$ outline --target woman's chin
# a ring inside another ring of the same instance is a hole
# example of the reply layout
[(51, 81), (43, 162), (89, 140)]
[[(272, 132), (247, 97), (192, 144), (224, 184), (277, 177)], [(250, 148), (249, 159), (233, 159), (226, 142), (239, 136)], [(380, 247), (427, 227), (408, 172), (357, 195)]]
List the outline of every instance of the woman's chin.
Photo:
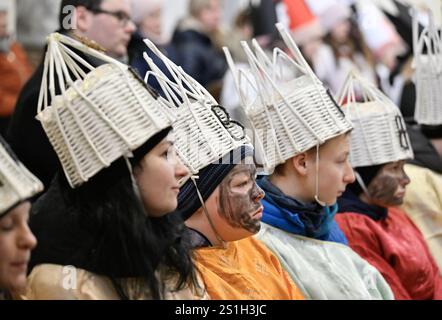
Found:
[(22, 275), (10, 280), (12, 281), (10, 283), (8, 291), (14, 296), (16, 296), (22, 294), (26, 289), (26, 275)]
[(151, 208), (147, 210), (148, 214), (149, 217), (158, 218), (162, 217), (166, 215), (175, 211), (176, 209), (178, 204), (176, 198), (172, 199), (174, 200), (169, 201), (169, 204), (160, 208)]

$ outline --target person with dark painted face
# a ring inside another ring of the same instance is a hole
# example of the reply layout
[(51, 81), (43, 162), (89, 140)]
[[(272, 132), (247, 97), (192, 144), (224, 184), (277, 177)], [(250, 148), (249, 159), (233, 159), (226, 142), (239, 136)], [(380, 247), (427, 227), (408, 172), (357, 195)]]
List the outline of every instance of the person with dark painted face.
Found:
[[(270, 174), (257, 182), (266, 194), (262, 201), (264, 208), (261, 230), (256, 237), (262, 241), (273, 251), (294, 281), (299, 286), (306, 298), (313, 299), (392, 299), (393, 295), (388, 285), (378, 271), (347, 246), (347, 241), (334, 218), (338, 209), (336, 204), (337, 198), (345, 189), (346, 185), (354, 181), (354, 174), (348, 159), (352, 126), (331, 97), (327, 96), (326, 90), (321, 84), (313, 85), (302, 79), (316, 80), (314, 73), (308, 73), (294, 79), (288, 79), (278, 73), (285, 66), (285, 74), (291, 71), (296, 74), (296, 64), (307, 68), (307, 64), (302, 56), (296, 54), (296, 48), (287, 32), (278, 27), (288, 47), (292, 49), (293, 57), (284, 65), (284, 61), (268, 61), (258, 66), (256, 62), (259, 58), (259, 47), (255, 47), (255, 53), (245, 46), (251, 68), (259, 72), (252, 72), (253, 79), (264, 87), (271, 85), (270, 81), (261, 75), (267, 73), (270, 79), (276, 80), (275, 89), (271, 92), (260, 91), (260, 99), (266, 103), (260, 107), (253, 103), (245, 111), (254, 129), (254, 134), (260, 138), (255, 144), (264, 146), (263, 153)], [(279, 118), (276, 110), (270, 108), (273, 100), (283, 117)], [(303, 122), (311, 124), (310, 128), (298, 129)], [(266, 141), (271, 134), (278, 138), (271, 142)], [(295, 97), (287, 98), (294, 91), (300, 92)], [(266, 128), (272, 128), (274, 132), (267, 133)], [(322, 94), (324, 98), (323, 102), (318, 104)], [(277, 56), (279, 48), (275, 50), (273, 55)], [(300, 112), (307, 108), (310, 112)], [(233, 74), (239, 74), (232, 68)], [(308, 92), (303, 97), (302, 92)], [(330, 121), (335, 116), (335, 122)], [(238, 76), (237, 83), (241, 83)], [(285, 101), (280, 97), (287, 97)]]
[(28, 222), (31, 206), (28, 200), (43, 190), (43, 186), (41, 182), (26, 169), (17, 159), (1, 136), (0, 137), (0, 300), (10, 298), (12, 294), (23, 289), (26, 285), (26, 274), (31, 252), (35, 247), (37, 243), (36, 239), (28, 226)]
[[(442, 299), (442, 277), (421, 233), (403, 211), (399, 207), (402, 203), (410, 180), (404, 170), (405, 160), (412, 158), (413, 154), (403, 119), (396, 106), (375, 87), (359, 76), (354, 74), (349, 76), (352, 82), (348, 87), (360, 86), (370, 100), (363, 103), (350, 102), (346, 107), (355, 126), (355, 130), (352, 135), (350, 161), (355, 170), (357, 182), (349, 185), (346, 191), (338, 201), (339, 211), (336, 220), (348, 239), (351, 247), (381, 272), (393, 291), (396, 299)], [(344, 91), (342, 96), (348, 96)]]
[(176, 133), (177, 137), (176, 148), (183, 161), (187, 165), (192, 176), (185, 181), (178, 197), (178, 207), (175, 214), (181, 216), (187, 225), (192, 248), (194, 248), (194, 261), (211, 299), (303, 299), (302, 295), (283, 268), (276, 257), (258, 240), (252, 236), (259, 232), (263, 208), (260, 201), (265, 195), (256, 183), (256, 167), (253, 160), (254, 150), (241, 124), (231, 119), (228, 113), (200, 84), (171, 61), (151, 42), (145, 40), (148, 46), (167, 67), (175, 81), (169, 81), (152, 59), (145, 55), (153, 76), (157, 78), (167, 98), (161, 98), (177, 116)]
[(253, 236), (260, 230), (263, 208), (260, 201), (264, 196), (264, 192), (256, 183), (256, 169), (252, 159), (253, 151), (251, 146), (246, 145), (225, 155), (221, 160), (221, 164), (211, 164), (199, 171), (197, 180), (187, 182), (180, 191), (178, 210), (186, 221), (193, 243), (196, 267), (200, 272), (209, 295), (213, 299), (303, 299), (303, 295), (284, 270), (275, 255)]

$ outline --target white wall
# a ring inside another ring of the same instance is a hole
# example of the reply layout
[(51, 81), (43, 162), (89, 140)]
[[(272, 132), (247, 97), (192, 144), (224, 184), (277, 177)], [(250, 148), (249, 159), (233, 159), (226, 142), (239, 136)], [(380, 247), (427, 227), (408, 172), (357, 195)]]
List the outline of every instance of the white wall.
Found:
[(188, 0), (165, 0), (165, 3), (163, 13), (163, 28), (165, 36), (168, 38), (170, 37), (179, 19), (186, 15), (187, 12)]

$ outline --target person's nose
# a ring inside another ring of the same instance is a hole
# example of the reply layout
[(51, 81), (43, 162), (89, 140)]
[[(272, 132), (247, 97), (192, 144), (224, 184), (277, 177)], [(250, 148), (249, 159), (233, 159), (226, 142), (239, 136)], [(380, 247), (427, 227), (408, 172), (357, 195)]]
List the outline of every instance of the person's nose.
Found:
[(125, 26), (125, 30), (126, 32), (131, 34), (135, 32), (136, 28), (136, 27), (135, 23), (131, 20), (128, 20), (128, 21)]
[(401, 180), (401, 185), (405, 188), (411, 181), (408, 175), (404, 172), (402, 177)]
[(255, 202), (259, 202), (261, 200), (265, 197), (265, 192), (255, 183), (253, 194), (253, 199)]
[(350, 184), (354, 182), (355, 182), (355, 176), (354, 171), (350, 164), (350, 163), (347, 162), (347, 167), (346, 172), (344, 176), (344, 181), (346, 184)]
[(37, 244), (37, 240), (36, 238), (30, 229), (27, 223), (26, 221), (25, 224), (20, 229), (18, 237), (18, 244), (19, 248), (27, 250), (32, 250)]
[(190, 171), (189, 170), (183, 163), (176, 154), (172, 155), (175, 157), (175, 177), (179, 180), (189, 175)]

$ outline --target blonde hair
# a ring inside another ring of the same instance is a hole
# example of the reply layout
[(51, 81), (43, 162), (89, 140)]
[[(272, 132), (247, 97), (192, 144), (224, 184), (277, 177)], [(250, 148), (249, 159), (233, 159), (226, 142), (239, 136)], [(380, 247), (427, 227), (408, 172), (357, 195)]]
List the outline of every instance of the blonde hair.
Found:
[(207, 8), (212, 0), (190, 0), (188, 9), (191, 16), (196, 17), (198, 17), (199, 13), (204, 9)]

